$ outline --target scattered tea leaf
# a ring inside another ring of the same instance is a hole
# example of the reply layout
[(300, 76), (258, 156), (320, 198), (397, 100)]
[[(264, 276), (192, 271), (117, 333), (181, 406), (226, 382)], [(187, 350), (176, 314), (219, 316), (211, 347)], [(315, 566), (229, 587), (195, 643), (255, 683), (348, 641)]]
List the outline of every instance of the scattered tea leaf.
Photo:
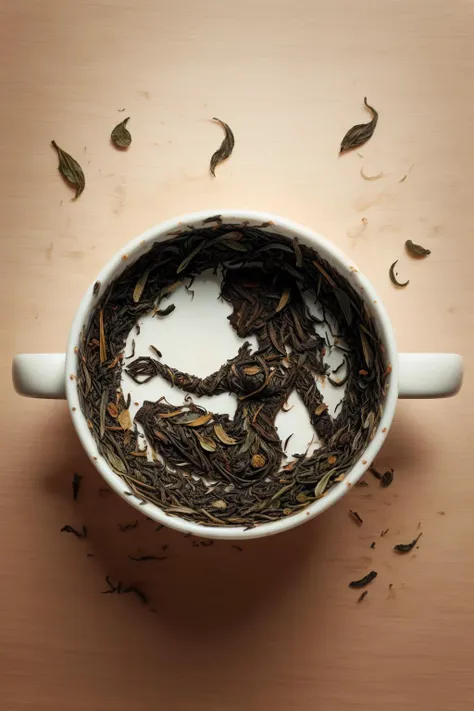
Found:
[(50, 143), (55, 149), (58, 155), (59, 160), (58, 169), (61, 174), (65, 179), (67, 181), (76, 188), (75, 199), (77, 199), (83, 191), (85, 186), (85, 179), (83, 171), (81, 167), (74, 158), (58, 146), (54, 140)]
[(368, 590), (364, 590), (359, 597), (357, 601), (359, 603), (363, 601), (364, 599), (368, 594)]
[(363, 524), (363, 520), (357, 512), (352, 510), (349, 510), (349, 512), (352, 516), (359, 524)]
[(410, 255), (417, 258), (421, 258), (429, 255), (431, 252), (430, 250), (425, 248), (420, 245), (414, 243), (410, 240), (405, 241), (405, 247)]
[(225, 132), (225, 136), (219, 149), (212, 155), (210, 163), (210, 172), (215, 178), (215, 169), (217, 165), (229, 157), (233, 150), (235, 143), (233, 132), (227, 124), (219, 119), (214, 117), (213, 120), (218, 122), (221, 125)]
[(381, 478), (380, 485), (385, 488), (391, 485), (393, 481), (394, 475), (394, 471), (395, 470), (392, 469), (385, 471)]
[(131, 117), (128, 117), (114, 127), (111, 133), (111, 140), (117, 147), (122, 148), (127, 148), (131, 143), (132, 137), (126, 126)]
[(74, 534), (76, 537), (81, 538), (85, 538), (87, 534), (87, 530), (86, 526), (82, 525), (82, 531), (79, 531), (73, 527), (69, 525), (65, 525), (59, 530), (62, 532), (66, 532)]
[(419, 534), (414, 540), (407, 544), (398, 544), (394, 546), (394, 550), (400, 553), (406, 553), (411, 551), (415, 546), (422, 534), (422, 532), (419, 533)]
[(360, 588), (364, 587), (374, 580), (377, 576), (377, 571), (371, 571), (365, 576), (359, 580), (353, 581), (349, 583), (349, 588)]
[(77, 500), (83, 476), (76, 473), (74, 473), (72, 482), (73, 498), (74, 501), (78, 501)]
[(375, 541), (371, 543), (370, 548), (373, 549), (377, 546), (376, 545)]
[(396, 286), (401, 288), (405, 287), (409, 284), (409, 280), (405, 281), (407, 282), (402, 283), (398, 281), (394, 271), (396, 265), (398, 261), (398, 259), (390, 266), (389, 273), (390, 279), (392, 283)]
[(366, 102), (368, 98), (364, 97), (364, 104), (372, 113), (372, 118), (369, 123), (356, 125), (349, 129), (342, 140), (340, 148), (340, 155), (347, 151), (362, 145), (372, 137), (378, 120), (378, 114), (376, 110)]
[(144, 555), (140, 556), (134, 556), (130, 555), (127, 557), (131, 560), (139, 562), (155, 560), (159, 561), (168, 559), (167, 558), (167, 556)]
[(128, 530), (136, 528), (138, 525), (138, 521), (137, 519), (134, 523), (118, 524), (118, 527), (121, 532), (125, 532)]

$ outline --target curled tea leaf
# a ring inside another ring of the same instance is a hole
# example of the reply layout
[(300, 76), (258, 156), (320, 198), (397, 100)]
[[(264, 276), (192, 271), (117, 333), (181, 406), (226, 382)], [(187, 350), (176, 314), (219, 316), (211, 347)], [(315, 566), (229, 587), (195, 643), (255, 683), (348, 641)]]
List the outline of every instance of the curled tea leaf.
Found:
[(126, 127), (127, 123), (130, 119), (130, 117), (127, 117), (114, 128), (111, 133), (111, 140), (117, 147), (122, 148), (127, 148), (131, 143), (132, 138), (130, 133)]
[(324, 493), (326, 489), (331, 477), (335, 470), (331, 470), (326, 473), (323, 476), (317, 484), (314, 490), (314, 494), (315, 498), (320, 498)]
[(410, 255), (417, 258), (428, 256), (431, 252), (430, 250), (425, 248), (420, 245), (414, 243), (410, 240), (405, 241), (405, 247)]
[(354, 588), (359, 588), (364, 587), (374, 580), (377, 576), (377, 571), (370, 571), (368, 574), (359, 580), (353, 581), (349, 583), (349, 587)]
[(409, 280), (403, 283), (398, 281), (394, 271), (395, 267), (398, 262), (398, 258), (390, 267), (389, 272), (390, 279), (392, 283), (396, 286), (401, 288), (405, 287), (409, 284)]
[(213, 120), (218, 122), (221, 125), (225, 132), (225, 136), (219, 149), (212, 155), (210, 163), (210, 172), (215, 178), (215, 169), (217, 165), (229, 157), (233, 150), (235, 143), (233, 132), (227, 124), (219, 119), (214, 117)]
[(414, 540), (407, 544), (398, 544), (394, 546), (394, 550), (400, 553), (406, 553), (411, 551), (415, 546), (422, 534), (421, 531), (420, 533)]
[(213, 417), (212, 413), (208, 413), (206, 414), (198, 417), (188, 422), (184, 423), (186, 426), (191, 427), (198, 427), (207, 424), (212, 418)]
[(378, 120), (378, 114), (376, 110), (366, 102), (368, 98), (364, 97), (364, 104), (372, 113), (372, 118), (370, 122), (365, 124), (359, 124), (352, 127), (345, 135), (341, 143), (339, 155), (347, 151), (362, 145), (372, 137)]
[(230, 446), (237, 444), (237, 441), (232, 437), (228, 435), (220, 424), (214, 424), (214, 431), (216, 436), (222, 443)]
[(81, 167), (74, 158), (58, 146), (54, 140), (50, 143), (55, 149), (58, 155), (59, 160), (58, 169), (61, 174), (65, 179), (67, 181), (76, 188), (75, 199), (77, 199), (84, 189), (85, 185), (85, 179), (83, 171)]
[(211, 438), (200, 434), (197, 430), (194, 434), (196, 435), (203, 450), (210, 452), (215, 452), (217, 448), (216, 444)]

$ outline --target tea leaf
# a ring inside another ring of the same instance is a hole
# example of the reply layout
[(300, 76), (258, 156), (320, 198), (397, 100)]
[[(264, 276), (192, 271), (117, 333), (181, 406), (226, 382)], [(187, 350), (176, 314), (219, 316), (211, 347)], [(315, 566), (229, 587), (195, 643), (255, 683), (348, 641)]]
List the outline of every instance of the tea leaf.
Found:
[(278, 313), (284, 309), (284, 308), (287, 304), (290, 298), (291, 292), (290, 288), (285, 288), (281, 296), (275, 312), (276, 313)]
[(175, 417), (181, 414), (182, 414), (183, 410), (182, 409), (178, 409), (167, 413), (161, 413), (160, 412), (159, 417), (164, 419), (171, 418)]
[(123, 430), (131, 430), (133, 426), (129, 410), (125, 409), (119, 414), (117, 419), (119, 423)]
[(368, 181), (375, 181), (383, 177), (385, 173), (381, 172), (372, 176), (366, 175), (362, 167), (360, 170), (360, 174), (362, 178)]
[(233, 150), (235, 143), (233, 132), (227, 124), (219, 119), (214, 117), (213, 120), (218, 122), (223, 128), (225, 132), (225, 137), (219, 149), (212, 155), (210, 163), (210, 172), (215, 178), (215, 169), (217, 165), (229, 157)]
[(425, 248), (420, 245), (414, 243), (410, 240), (405, 241), (405, 247), (410, 255), (417, 258), (428, 256), (431, 252), (430, 250)]
[(254, 375), (258, 374), (261, 370), (260, 366), (253, 366), (243, 367), (243, 372), (248, 375)]
[(333, 288), (336, 288), (336, 284), (323, 267), (315, 260), (313, 260), (313, 264), (320, 272), (326, 279)]
[(111, 131), (111, 140), (117, 147), (122, 148), (127, 148), (131, 143), (132, 137), (126, 126), (131, 117), (128, 117), (121, 122)]
[(216, 443), (209, 437), (202, 435), (197, 431), (194, 433), (198, 439), (201, 446), (205, 451), (211, 452), (215, 452), (217, 448)]
[(300, 246), (299, 245), (297, 237), (293, 237), (293, 248), (295, 253), (295, 257), (296, 265), (298, 268), (302, 268), (303, 264), (303, 257)]
[(368, 341), (363, 330), (360, 328), (359, 332), (360, 334), (360, 338), (365, 362), (368, 368), (370, 369), (373, 363), (373, 355)]
[(396, 277), (394, 270), (396, 265), (398, 261), (398, 259), (390, 266), (389, 273), (390, 279), (392, 283), (396, 286), (401, 288), (405, 287), (409, 284), (409, 280), (403, 283), (399, 282)]
[(377, 576), (377, 571), (371, 571), (365, 576), (359, 580), (350, 582), (348, 587), (355, 588), (359, 588), (364, 587), (374, 580)]
[(316, 416), (320, 416), (322, 414), (328, 409), (328, 405), (326, 403), (322, 403), (315, 409), (314, 413)]
[(105, 432), (105, 424), (107, 404), (108, 396), (108, 392), (106, 388), (102, 392), (99, 413), (99, 433), (100, 439), (103, 439)]
[(100, 309), (99, 316), (99, 330), (100, 352), (100, 360), (101, 364), (105, 362), (107, 358), (106, 344), (104, 328), (103, 309)]
[(75, 199), (77, 199), (84, 189), (85, 185), (85, 179), (83, 171), (81, 167), (74, 158), (58, 146), (54, 140), (50, 143), (55, 149), (58, 155), (59, 160), (58, 169), (63, 177), (76, 188)]
[(214, 424), (214, 431), (216, 436), (222, 443), (230, 446), (232, 445), (236, 445), (237, 441), (232, 437), (227, 434), (221, 425), (217, 423), (218, 424)]
[(324, 493), (334, 471), (335, 470), (331, 470), (326, 473), (323, 476), (317, 484), (314, 490), (314, 494), (315, 498), (320, 498)]
[(205, 246), (205, 241), (202, 241), (196, 248), (192, 250), (188, 256), (181, 262), (177, 269), (177, 274), (181, 273), (189, 264), (192, 260), (201, 250)]
[(349, 327), (352, 322), (352, 312), (351, 301), (348, 295), (344, 290), (340, 289), (336, 289), (334, 293), (348, 325)]
[(122, 459), (115, 454), (110, 448), (106, 447), (104, 450), (104, 455), (107, 460), (114, 471), (121, 474), (127, 474), (127, 468)]
[(151, 268), (145, 270), (138, 280), (135, 286), (133, 293), (133, 299), (134, 303), (138, 303), (140, 300), (144, 290), (148, 277)]
[(118, 409), (116, 404), (111, 402), (107, 407), (107, 409), (111, 417), (115, 419), (118, 417)]
[(227, 503), (223, 500), (214, 500), (211, 504), (211, 505), (214, 509), (221, 510), (226, 510), (227, 508)]
[(415, 546), (422, 534), (420, 531), (420, 534), (411, 542), (407, 544), (398, 544), (394, 546), (394, 550), (400, 553), (406, 553), (411, 551)]
[(373, 116), (370, 122), (366, 124), (358, 124), (349, 129), (342, 140), (339, 155), (347, 151), (362, 145), (372, 137), (378, 120), (378, 114), (376, 110), (366, 102), (368, 98), (364, 97), (364, 105), (371, 111)]
[(198, 427), (207, 424), (211, 420), (213, 416), (212, 413), (208, 413), (201, 416), (189, 422), (184, 424), (189, 427)]

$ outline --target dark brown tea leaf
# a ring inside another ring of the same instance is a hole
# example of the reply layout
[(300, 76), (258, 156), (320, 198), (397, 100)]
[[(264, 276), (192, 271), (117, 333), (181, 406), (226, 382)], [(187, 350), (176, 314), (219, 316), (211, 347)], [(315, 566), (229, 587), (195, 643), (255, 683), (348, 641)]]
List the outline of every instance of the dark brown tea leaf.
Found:
[(347, 132), (342, 140), (340, 150), (340, 155), (349, 150), (353, 149), (362, 145), (372, 137), (378, 120), (378, 114), (376, 110), (366, 102), (368, 98), (364, 97), (364, 104), (372, 113), (372, 118), (370, 122), (366, 124), (359, 124), (354, 126)]
[(415, 546), (422, 534), (421, 531), (420, 533), (414, 540), (407, 544), (398, 544), (394, 546), (394, 550), (400, 553), (406, 553), (411, 551)]
[(114, 144), (120, 148), (127, 148), (131, 143), (132, 138), (130, 133), (126, 127), (127, 123), (130, 119), (130, 117), (128, 117), (121, 122), (111, 131), (111, 139)]
[(401, 288), (405, 287), (409, 284), (409, 280), (403, 283), (398, 281), (395, 272), (395, 267), (398, 262), (398, 258), (390, 267), (389, 272), (390, 279), (392, 283), (396, 286)]
[(76, 188), (75, 199), (77, 199), (84, 189), (85, 185), (85, 177), (82, 168), (73, 157), (59, 147), (54, 140), (50, 143), (55, 149), (58, 155), (59, 160), (58, 169), (64, 179)]
[(229, 157), (233, 150), (235, 143), (233, 132), (227, 124), (219, 119), (214, 117), (213, 120), (218, 122), (223, 128), (225, 132), (224, 140), (218, 150), (212, 155), (210, 163), (210, 172), (215, 178), (215, 169), (217, 165)]
[(365, 576), (359, 580), (353, 581), (349, 583), (349, 587), (354, 588), (360, 588), (364, 587), (374, 580), (377, 576), (377, 571), (371, 571)]
[(410, 240), (406, 240), (405, 245), (407, 251), (410, 255), (417, 258), (421, 258), (429, 255), (431, 252), (430, 250), (425, 248), (420, 245), (414, 243)]

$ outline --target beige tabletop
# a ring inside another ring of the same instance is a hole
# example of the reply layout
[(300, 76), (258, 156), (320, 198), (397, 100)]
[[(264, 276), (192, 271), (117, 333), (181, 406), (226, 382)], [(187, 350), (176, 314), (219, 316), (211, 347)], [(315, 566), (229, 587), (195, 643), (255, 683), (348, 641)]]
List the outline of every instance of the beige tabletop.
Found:
[[(0, 11), (1, 299), (2, 403), (0, 501), (0, 705), (3, 711), (145, 711), (159, 709), (218, 711), (467, 710), (474, 704), (474, 472), (473, 468), (474, 186), (474, 6), (467, 0), (358, 0), (238, 0), (84, 0), (3, 0)], [(261, 209), (286, 215), (322, 233), (353, 257), (376, 287), (394, 322), (401, 351), (456, 351), (465, 357), (466, 377), (462, 393), (452, 400), (400, 402), (391, 433), (377, 463), (395, 469), (395, 483), (383, 490), (373, 477), (317, 520), (276, 538), (246, 543), (241, 551), (225, 541), (209, 547), (148, 522), (118, 498), (99, 491), (103, 483), (81, 450), (64, 402), (24, 400), (14, 393), (10, 379), (11, 357), (18, 352), (63, 351), (77, 303), (104, 263), (131, 238), (153, 224), (183, 212), (226, 207)], [(381, 114), (375, 136), (359, 152), (338, 159), (338, 144), (348, 127), (369, 118), (361, 103), (365, 95)], [(51, 138), (72, 154), (85, 168), (87, 187), (77, 202), (59, 176)], [(223, 137), (212, 116), (228, 121), (236, 136), (235, 154), (210, 177), (209, 158)], [(148, 608), (132, 595), (103, 595), (106, 575), (143, 588), (150, 600)], [(108, 137), (114, 124), (129, 115), (133, 144), (126, 153), (111, 148)], [(347, 583), (372, 568), (379, 574), (361, 605)], [(428, 259), (414, 262), (404, 251), (404, 241), (410, 238), (432, 250)], [(420, 547), (404, 557), (393, 553), (393, 544), (410, 540), (421, 529)], [(398, 257), (401, 279), (411, 279), (405, 291), (393, 288), (387, 268)], [(167, 545), (163, 561), (136, 563), (127, 558), (136, 551), (159, 553)], [(85, 541), (59, 532), (64, 524), (89, 528)], [(78, 502), (72, 501), (72, 473), (84, 475)], [(347, 515), (351, 507), (365, 520), (360, 527)], [(377, 182), (362, 179), (360, 169), (371, 175), (384, 172)], [(117, 525), (136, 522), (137, 527), (121, 533)]]

